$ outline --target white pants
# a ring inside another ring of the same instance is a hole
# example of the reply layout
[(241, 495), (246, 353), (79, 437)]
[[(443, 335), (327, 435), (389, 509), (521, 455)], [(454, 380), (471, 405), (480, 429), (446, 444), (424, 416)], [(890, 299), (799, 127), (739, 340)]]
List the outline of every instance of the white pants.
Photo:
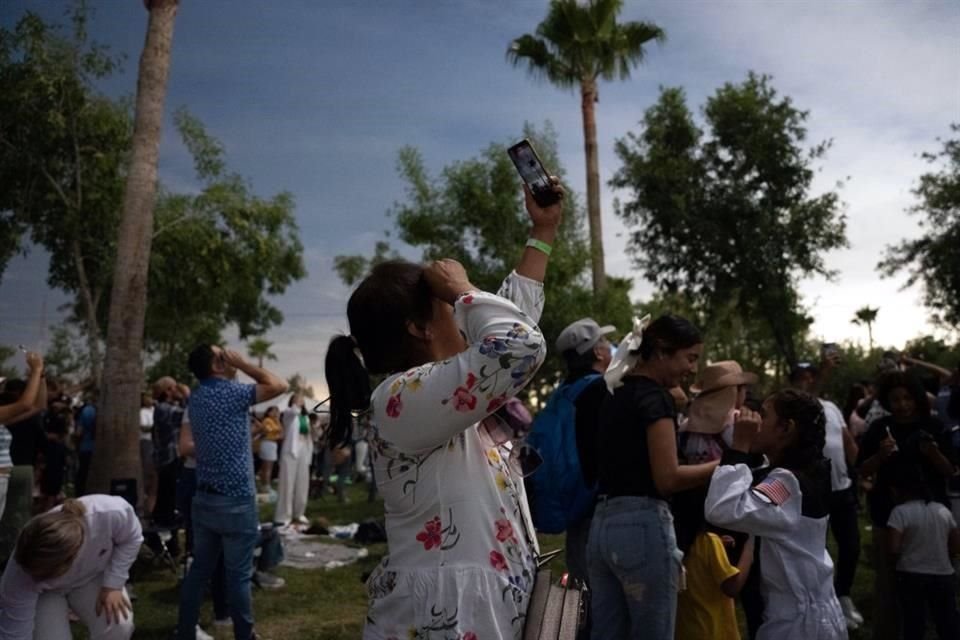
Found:
[(69, 591), (46, 592), (40, 595), (36, 607), (34, 640), (71, 640), (72, 636), (68, 619), (68, 607), (74, 611), (88, 629), (90, 640), (128, 640), (133, 636), (134, 626), (132, 611), (126, 621), (122, 617), (119, 623), (108, 624), (104, 615), (96, 616), (96, 605), (102, 583), (102, 576), (82, 586)]
[(278, 498), (274, 520), (276, 522), (287, 523), (304, 515), (308, 497), (310, 482), (310, 463), (312, 454), (309, 450), (301, 449), (296, 457), (289, 454), (282, 455), (280, 461)]
[[(0, 475), (0, 517), (1, 519), (5, 510), (6, 500), (9, 485), (9, 475)], [(6, 470), (9, 474), (9, 469)]]

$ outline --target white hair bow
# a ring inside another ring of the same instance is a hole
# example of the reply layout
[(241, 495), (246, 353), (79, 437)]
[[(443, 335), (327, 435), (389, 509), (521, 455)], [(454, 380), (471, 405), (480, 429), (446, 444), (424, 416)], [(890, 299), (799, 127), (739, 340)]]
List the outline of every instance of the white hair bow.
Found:
[(616, 352), (604, 374), (604, 378), (608, 391), (612, 394), (616, 388), (622, 386), (622, 379), (625, 374), (634, 368), (640, 358), (640, 347), (642, 343), (644, 329), (650, 324), (651, 317), (648, 313), (642, 318), (633, 317), (633, 330), (621, 340)]

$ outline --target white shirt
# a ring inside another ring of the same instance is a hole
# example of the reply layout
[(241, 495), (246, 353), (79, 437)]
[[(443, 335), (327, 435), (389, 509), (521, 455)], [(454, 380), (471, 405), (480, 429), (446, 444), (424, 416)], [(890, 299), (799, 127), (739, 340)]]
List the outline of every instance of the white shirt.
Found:
[(834, 492), (848, 489), (852, 484), (848, 472), (843, 443), (843, 431), (846, 427), (842, 412), (834, 403), (826, 400), (819, 399), (824, 410), (826, 419), (824, 455), (831, 461), (831, 487)]
[(951, 530), (958, 527), (950, 511), (941, 503), (934, 501), (912, 500), (894, 508), (888, 520), (888, 526), (903, 533), (901, 552), (895, 568), (900, 571), (933, 575), (953, 575), (954, 571), (949, 558), (948, 539)]
[(512, 472), (507, 445), (497, 447), (483, 437), (478, 422), (508, 398), (516, 395), (534, 376), (546, 353), (545, 340), (536, 324), (543, 309), (543, 285), (513, 273), (504, 282), (497, 297), (484, 292), (461, 297), (455, 304), (454, 316), (470, 347), (446, 361), (429, 363), (387, 378), (372, 394), (374, 434), (370, 446), (378, 489), (384, 497), (389, 553), (366, 582), (370, 603), (363, 638), (367, 640), (414, 637), (475, 638), (486, 640), (519, 639), (533, 584), (537, 548), (529, 513), (522, 478)]
[(140, 412), (140, 440), (152, 440), (151, 433), (154, 424), (154, 407), (141, 407)]
[(297, 406), (291, 406), (281, 412), (281, 422), (283, 426), (283, 434), (282, 455), (300, 459), (304, 457), (309, 458), (313, 456), (313, 441), (310, 433), (304, 434), (300, 433), (301, 408)]
[(127, 581), (129, 569), (137, 557), (143, 539), (140, 523), (132, 506), (121, 497), (102, 495), (89, 495), (78, 499), (85, 507), (85, 534), (83, 543), (69, 570), (63, 576), (50, 580), (37, 582), (20, 567), (12, 556), (9, 560), (0, 582), (0, 640), (28, 640), (33, 637), (34, 622), (37, 600), (42, 593), (49, 591), (68, 592), (96, 580), (104, 587), (121, 590)]

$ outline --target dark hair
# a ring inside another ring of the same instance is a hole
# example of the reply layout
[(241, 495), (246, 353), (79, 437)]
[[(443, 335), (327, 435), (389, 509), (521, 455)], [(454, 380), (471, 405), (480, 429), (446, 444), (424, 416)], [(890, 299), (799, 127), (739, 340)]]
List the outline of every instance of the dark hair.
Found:
[(867, 396), (867, 384), (863, 382), (857, 382), (850, 386), (844, 406), (843, 411), (843, 415), (846, 422), (848, 422), (862, 399)]
[(582, 354), (578, 353), (575, 349), (569, 349), (561, 353), (564, 360), (569, 378), (575, 378), (593, 370), (594, 364), (598, 361), (592, 348)]
[(206, 379), (212, 375), (214, 357), (215, 355), (211, 345), (207, 344), (201, 344), (194, 348), (188, 356), (188, 367), (195, 377), (199, 380)]
[(777, 417), (784, 421), (794, 420), (797, 430), (797, 440), (793, 447), (784, 452), (784, 458), (780, 465), (792, 471), (805, 472), (824, 459), (823, 450), (825, 443), (825, 434), (826, 420), (823, 406), (814, 395), (795, 389), (786, 389), (776, 393), (772, 398)]
[(24, 379), (7, 379), (0, 394), (0, 406), (16, 403), (26, 388), (27, 384)]
[(881, 376), (878, 382), (877, 398), (880, 404), (885, 410), (890, 411), (890, 397), (894, 389), (905, 388), (915, 402), (915, 416), (920, 417), (929, 415), (931, 411), (930, 403), (923, 385), (915, 376), (908, 372), (898, 371), (892, 371)]
[(640, 348), (640, 355), (644, 361), (650, 360), (657, 351), (670, 356), (681, 349), (690, 348), (703, 342), (702, 335), (695, 325), (685, 318), (665, 313), (652, 322), (643, 332), (643, 341)]
[(332, 449), (344, 444), (349, 437), (352, 429), (353, 412), (369, 410), (371, 392), (369, 375), (356, 353), (357, 346), (351, 337), (342, 335), (333, 338), (329, 345), (325, 360), (325, 373), (330, 395), (330, 426), (328, 446)]

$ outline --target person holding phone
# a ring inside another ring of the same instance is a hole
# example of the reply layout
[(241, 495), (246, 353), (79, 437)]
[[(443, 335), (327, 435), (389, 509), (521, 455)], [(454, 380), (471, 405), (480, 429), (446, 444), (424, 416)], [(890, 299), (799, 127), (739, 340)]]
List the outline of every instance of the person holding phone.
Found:
[(875, 594), (873, 638), (896, 638), (899, 623), (895, 568), (887, 551), (890, 546), (890, 531), (888, 525), (894, 504), (890, 481), (907, 467), (917, 467), (932, 498), (948, 506), (945, 481), (955, 473), (954, 461), (950, 459), (949, 435), (940, 421), (932, 417), (928, 397), (921, 383), (908, 372), (893, 371), (884, 375), (878, 385), (878, 401), (889, 414), (874, 421), (862, 439), (858, 459), (859, 472), (863, 476), (875, 476), (873, 487), (867, 497), (873, 537), (872, 551), (875, 574)]
[[(536, 573), (537, 540), (530, 521), (519, 456), (513, 454), (513, 442), (496, 439), (481, 423), (529, 384), (545, 356), (546, 342), (537, 325), (544, 304), (543, 283), (550, 249), (561, 219), (561, 189), (555, 178), (551, 181), (559, 202), (541, 208), (527, 187), (524, 200), (537, 246), (527, 245), (515, 270), (506, 277), (497, 295), (477, 290), (459, 262), (444, 259), (425, 266), (394, 260), (377, 265), (352, 294), (347, 309), (351, 335), (335, 337), (328, 348), (325, 368), (331, 396), (331, 443), (347, 441), (354, 416), (370, 414), (374, 434), (370, 451), (377, 485), (385, 503), (387, 537), (390, 552), (366, 581), (370, 603), (363, 638), (373, 640), (407, 636), (500, 639), (520, 637)], [(387, 375), (370, 396), (368, 374)]]

